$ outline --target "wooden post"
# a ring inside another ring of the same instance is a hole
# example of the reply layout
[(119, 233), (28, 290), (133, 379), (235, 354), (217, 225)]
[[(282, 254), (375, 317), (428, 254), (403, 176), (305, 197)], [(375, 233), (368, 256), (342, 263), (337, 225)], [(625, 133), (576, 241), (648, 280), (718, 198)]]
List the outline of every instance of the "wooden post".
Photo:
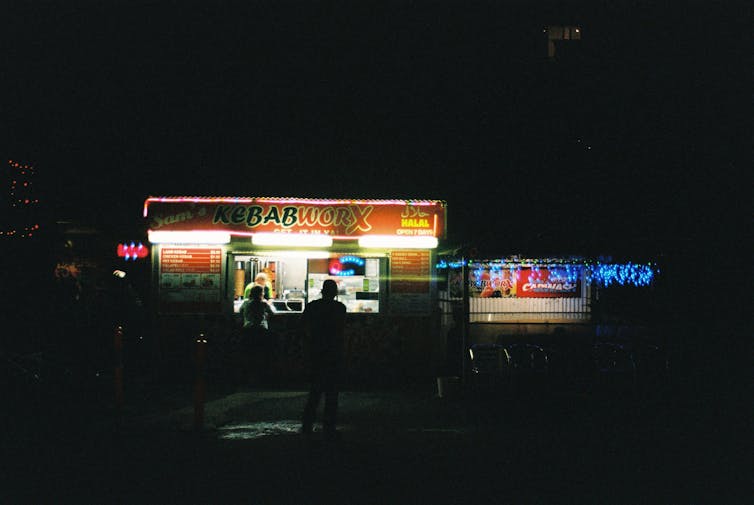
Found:
[(196, 370), (194, 404), (194, 429), (198, 431), (202, 430), (204, 425), (204, 405), (206, 397), (206, 378), (205, 374), (206, 350), (207, 341), (204, 334), (199, 334), (196, 340)]

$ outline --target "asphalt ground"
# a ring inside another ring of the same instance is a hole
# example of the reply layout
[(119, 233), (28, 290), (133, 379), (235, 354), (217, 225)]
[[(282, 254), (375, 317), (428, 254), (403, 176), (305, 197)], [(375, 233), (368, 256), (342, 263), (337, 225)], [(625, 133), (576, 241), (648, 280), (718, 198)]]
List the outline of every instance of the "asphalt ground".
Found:
[(446, 396), (438, 399), (434, 382), (428, 381), (384, 389), (347, 390), (341, 393), (339, 416), (340, 442), (325, 441), (318, 431), (310, 442), (296, 433), (306, 397), (305, 387), (267, 388), (239, 386), (208, 390), (200, 429), (196, 429), (193, 386), (143, 386), (139, 392), (131, 390), (120, 410), (104, 396), (98, 404), (84, 392), (29, 403), (5, 416), (0, 503), (113, 503), (136, 504), (192, 503), (313, 504), (431, 504), (528, 503), (661, 504), (752, 503), (749, 424), (744, 412), (731, 413), (732, 399), (715, 391), (696, 389), (694, 394), (682, 394), (671, 385), (628, 391), (617, 383), (597, 388), (552, 388), (547, 385), (470, 387), (452, 383)]

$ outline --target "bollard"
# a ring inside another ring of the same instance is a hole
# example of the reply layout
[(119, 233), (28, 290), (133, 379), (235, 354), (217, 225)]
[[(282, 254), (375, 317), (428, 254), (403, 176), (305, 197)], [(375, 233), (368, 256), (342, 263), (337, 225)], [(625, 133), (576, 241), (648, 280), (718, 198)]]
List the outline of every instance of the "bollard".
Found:
[(445, 390), (446, 388), (445, 386), (447, 382), (447, 377), (442, 376), (438, 376), (437, 378), (436, 376), (437, 392), (437, 397), (440, 398), (444, 398), (445, 394)]
[(115, 353), (114, 360), (114, 388), (115, 406), (118, 411), (122, 409), (123, 402), (123, 330), (122, 326), (116, 326), (114, 333), (114, 349)]
[(204, 404), (206, 397), (206, 380), (205, 373), (206, 347), (207, 341), (202, 333), (196, 340), (196, 371), (194, 405), (194, 429), (198, 431), (203, 429), (204, 421)]

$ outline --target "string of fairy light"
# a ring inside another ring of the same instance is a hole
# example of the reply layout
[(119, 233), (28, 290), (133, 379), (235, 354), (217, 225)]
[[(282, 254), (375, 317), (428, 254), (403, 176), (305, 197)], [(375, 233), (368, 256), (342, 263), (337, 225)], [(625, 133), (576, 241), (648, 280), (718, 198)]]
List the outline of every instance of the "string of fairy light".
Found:
[(659, 272), (657, 264), (652, 262), (642, 263), (627, 262), (623, 263), (604, 262), (599, 260), (581, 259), (548, 259), (509, 259), (487, 260), (449, 260), (441, 259), (435, 266), (439, 269), (457, 269), (467, 266), (473, 278), (481, 279), (483, 273), (489, 274), (490, 279), (509, 279), (517, 281), (526, 273), (528, 282), (575, 282), (581, 279), (602, 287), (619, 286), (629, 286), (640, 287), (649, 286)]
[(0, 231), (0, 237), (13, 238), (30, 238), (40, 229), (39, 223), (35, 222), (31, 211), (39, 205), (39, 199), (35, 197), (32, 178), (35, 174), (34, 166), (11, 159), (7, 160), (9, 188), (8, 186), (8, 200), (6, 216), (10, 218), (8, 223)]

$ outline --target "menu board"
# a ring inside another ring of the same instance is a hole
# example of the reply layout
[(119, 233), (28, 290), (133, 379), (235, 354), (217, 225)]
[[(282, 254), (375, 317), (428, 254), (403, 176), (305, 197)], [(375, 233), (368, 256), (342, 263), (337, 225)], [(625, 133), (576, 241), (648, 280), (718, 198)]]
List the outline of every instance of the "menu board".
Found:
[(429, 311), (430, 307), (430, 252), (425, 250), (393, 250), (390, 257), (390, 307), (392, 312), (405, 313), (423, 313)]
[(159, 297), (159, 308), (161, 312), (176, 313), (212, 313), (221, 311), (221, 284), (222, 262), (223, 253), (221, 248), (201, 248), (165, 247), (160, 250)]
[(429, 251), (421, 250), (396, 250), (391, 253), (390, 262), (391, 293), (429, 293), (429, 278), (430, 272), (429, 255)]

